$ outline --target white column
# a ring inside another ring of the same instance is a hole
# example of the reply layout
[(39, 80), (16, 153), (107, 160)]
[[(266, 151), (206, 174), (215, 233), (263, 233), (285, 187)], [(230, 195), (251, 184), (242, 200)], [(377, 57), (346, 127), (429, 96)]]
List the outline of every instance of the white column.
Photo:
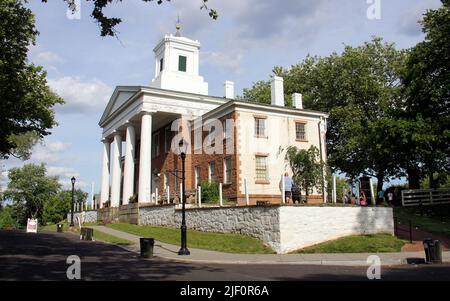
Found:
[(134, 173), (135, 151), (135, 131), (134, 127), (130, 124), (128, 124), (126, 130), (126, 139), (125, 162), (124, 172), (123, 191), (123, 204), (128, 204), (130, 198), (134, 193)]
[(201, 186), (198, 186), (198, 205), (200, 209), (202, 207), (201, 198)]
[(282, 200), (282, 204), (285, 204), (286, 203), (285, 194), (286, 196), (285, 191), (285, 178), (283, 173), (281, 176), (281, 186)]
[(109, 189), (110, 167), (110, 142), (105, 139), (104, 141), (103, 139), (103, 150), (102, 171), (101, 190), (100, 203), (100, 207), (104, 208), (104, 203), (108, 201), (109, 197)]
[(116, 133), (114, 136), (113, 146), (112, 167), (111, 193), (111, 207), (117, 207), (120, 205), (121, 177), (121, 149), (122, 139), (120, 134)]
[(152, 124), (152, 117), (151, 113), (145, 112), (142, 117), (141, 126), (141, 134), (139, 166), (138, 201), (140, 203), (147, 203), (151, 202), (151, 146)]

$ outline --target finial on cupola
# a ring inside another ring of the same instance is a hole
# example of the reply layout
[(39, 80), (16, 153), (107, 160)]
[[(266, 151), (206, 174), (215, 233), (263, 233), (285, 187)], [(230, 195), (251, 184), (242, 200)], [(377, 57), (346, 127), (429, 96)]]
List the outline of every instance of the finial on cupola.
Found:
[(180, 28), (181, 30), (181, 25), (179, 15), (177, 17), (176, 29), (177, 29), (175, 36), (180, 37), (181, 37)]

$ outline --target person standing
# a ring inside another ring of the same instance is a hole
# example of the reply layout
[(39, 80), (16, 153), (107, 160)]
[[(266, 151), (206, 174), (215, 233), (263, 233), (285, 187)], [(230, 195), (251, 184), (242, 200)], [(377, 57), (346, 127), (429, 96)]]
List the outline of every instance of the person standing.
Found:
[[(292, 177), (289, 176), (288, 172), (285, 172), (284, 175), (284, 184), (285, 202), (288, 204), (292, 198), (292, 192), (293, 182)], [(281, 180), (279, 186), (281, 191), (281, 184), (282, 186)]]
[(393, 202), (394, 195), (391, 189), (387, 194), (388, 204), (390, 206), (392, 206)]
[(378, 203), (383, 203), (384, 201), (384, 191), (382, 190), (380, 190), (377, 195), (378, 195)]

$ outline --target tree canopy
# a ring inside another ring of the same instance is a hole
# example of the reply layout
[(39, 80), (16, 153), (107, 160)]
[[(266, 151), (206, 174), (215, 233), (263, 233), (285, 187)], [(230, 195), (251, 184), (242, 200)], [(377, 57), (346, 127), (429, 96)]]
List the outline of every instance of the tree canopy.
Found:
[(51, 177), (46, 175), (46, 169), (44, 165), (25, 164), (23, 167), (10, 169), (8, 174), (9, 182), (6, 190), (4, 191), (3, 198), (12, 202), (14, 206), (15, 214), (20, 224), (26, 224), (26, 220), (31, 217), (36, 218), (42, 222), (44, 208), (44, 204), (55, 196), (61, 188), (57, 177)]
[(7, 158), (11, 155), (28, 156), (29, 152), (25, 147), (32, 145), (38, 140), (50, 134), (49, 129), (56, 125), (53, 107), (54, 105), (63, 103), (63, 100), (50, 90), (46, 78), (46, 72), (40, 67), (28, 62), (27, 56), (30, 45), (34, 45), (38, 32), (35, 27), (34, 16), (30, 10), (24, 7), (22, 1), (16, 0), (5, 0), (0, 2), (0, 136), (0, 159)]
[[(122, 0), (85, 0), (88, 1), (92, 1), (94, 5), (91, 15), (98, 24), (100, 28), (100, 36), (116, 36), (117, 32), (115, 28), (122, 22), (122, 19), (117, 17), (109, 17), (104, 13), (104, 9), (112, 3), (122, 2)], [(218, 12), (208, 6), (208, 0), (198, 0), (200, 4), (200, 9), (207, 11), (210, 17), (214, 20), (218, 18)], [(73, 12), (77, 9), (75, 0), (64, 0), (68, 5), (68, 6)], [(169, 2), (172, 0), (141, 0), (144, 2), (155, 2), (159, 5), (165, 2)], [(47, 0), (41, 0), (42, 2), (47, 3)]]

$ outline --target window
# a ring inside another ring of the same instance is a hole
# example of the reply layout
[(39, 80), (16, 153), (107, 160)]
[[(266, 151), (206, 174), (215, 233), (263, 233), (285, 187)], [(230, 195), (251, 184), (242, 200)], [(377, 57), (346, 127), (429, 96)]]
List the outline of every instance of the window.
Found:
[(197, 188), (201, 183), (200, 170), (200, 166), (196, 166), (195, 169), (195, 188)]
[(164, 65), (164, 60), (162, 57), (160, 60), (160, 66), (159, 64), (160, 70), (160, 72), (163, 71)]
[(170, 142), (171, 131), (169, 126), (168, 125), (165, 129), (164, 146), (164, 151), (167, 152), (168, 152), (170, 148), (170, 144), (171, 140)]
[(215, 127), (211, 127), (209, 132), (208, 139), (208, 145), (210, 146), (214, 146), (215, 142)]
[(179, 55), (181, 56), (179, 56), (178, 65), (178, 70), (184, 72), (186, 72), (186, 64), (187, 60), (186, 56)]
[(306, 124), (301, 122), (297, 122), (295, 123), (296, 135), (296, 140), (306, 140), (306, 136), (305, 127)]
[(229, 123), (228, 124), (227, 119), (223, 121), (223, 137), (226, 139), (231, 138), (231, 122)]
[(153, 135), (152, 152), (152, 158), (155, 158), (159, 156), (160, 147), (159, 142), (159, 133), (157, 133)]
[(256, 181), (266, 181), (268, 180), (267, 173), (267, 157), (265, 156), (257, 156), (255, 157), (256, 161)]
[(231, 174), (232, 168), (231, 161), (231, 157), (226, 157), (224, 160), (224, 183), (229, 184), (227, 183), (231, 183), (231, 178), (232, 172)]
[(209, 170), (208, 181), (211, 182), (215, 181), (215, 162), (213, 161), (212, 160), (209, 164)]
[(265, 137), (265, 119), (263, 118), (255, 118), (255, 136), (258, 137)]

